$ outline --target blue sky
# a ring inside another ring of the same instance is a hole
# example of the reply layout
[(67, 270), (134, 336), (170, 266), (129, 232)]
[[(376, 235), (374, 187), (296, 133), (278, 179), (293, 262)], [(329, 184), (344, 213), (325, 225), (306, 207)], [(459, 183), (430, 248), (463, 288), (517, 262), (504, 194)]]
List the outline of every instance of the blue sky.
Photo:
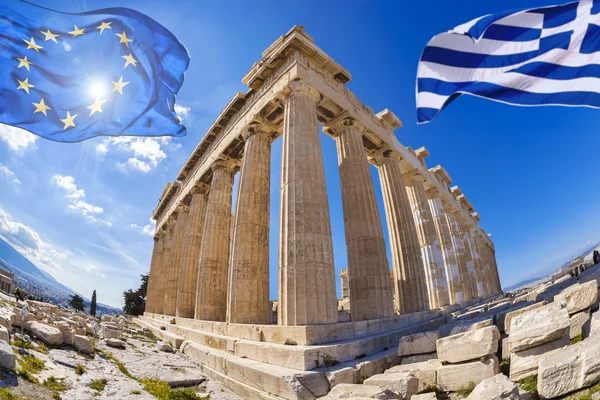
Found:
[[(430, 124), (416, 126), (414, 87), (418, 57), (431, 36), (482, 15), (510, 9), (556, 4), (551, 1), (436, 1), (424, 2), (386, 1), (176, 1), (93, 1), (31, 0), (36, 4), (72, 13), (113, 6), (131, 7), (151, 16), (172, 31), (188, 47), (192, 60), (178, 100), (189, 134), (182, 139), (98, 138), (75, 144), (54, 143), (0, 125), (0, 234), (38, 265), (64, 283), (88, 297), (97, 288), (99, 302), (121, 307), (123, 289), (139, 286), (139, 275), (148, 269), (152, 247), (150, 216), (167, 181), (172, 180), (215, 118), (237, 91), (247, 91), (241, 80), (265, 48), (294, 25), (302, 25), (323, 50), (353, 74), (348, 87), (377, 112), (389, 107), (405, 124), (395, 133), (402, 144), (415, 148), (426, 146), (431, 153), (427, 166), (443, 165), (481, 215), (481, 225), (494, 239), (503, 286), (549, 272), (592, 242), (600, 241), (599, 172), (600, 135), (596, 133), (600, 111), (581, 108), (553, 107), (521, 108), (463, 96)], [(333, 230), (336, 271), (347, 266), (337, 159), (334, 140), (322, 135)], [(271, 298), (276, 298), (277, 250), (281, 140), (273, 144), (271, 206)], [(376, 170), (372, 170), (382, 215), (381, 192)]]

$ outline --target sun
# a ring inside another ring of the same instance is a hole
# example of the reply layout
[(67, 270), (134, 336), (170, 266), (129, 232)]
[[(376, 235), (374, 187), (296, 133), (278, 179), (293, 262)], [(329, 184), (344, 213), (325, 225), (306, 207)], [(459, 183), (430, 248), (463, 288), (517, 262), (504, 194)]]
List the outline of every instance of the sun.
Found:
[(97, 98), (105, 96), (109, 94), (109, 89), (110, 89), (106, 82), (102, 80), (92, 80), (88, 86), (87, 87), (88, 94), (93, 98)]

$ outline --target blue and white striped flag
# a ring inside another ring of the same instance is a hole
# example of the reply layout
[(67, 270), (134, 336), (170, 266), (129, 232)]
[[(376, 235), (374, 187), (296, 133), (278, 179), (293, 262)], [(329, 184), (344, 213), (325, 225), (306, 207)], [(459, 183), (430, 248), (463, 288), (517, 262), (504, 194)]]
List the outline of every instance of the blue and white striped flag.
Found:
[(561, 5), (483, 16), (447, 32), (435, 36), (424, 49), (418, 66), (417, 79), (417, 114), (419, 123), (425, 123), (434, 119), (442, 109), (461, 94), (468, 94), (510, 104), (529, 106), (549, 105), (582, 106), (600, 108), (600, 0), (584, 0)]

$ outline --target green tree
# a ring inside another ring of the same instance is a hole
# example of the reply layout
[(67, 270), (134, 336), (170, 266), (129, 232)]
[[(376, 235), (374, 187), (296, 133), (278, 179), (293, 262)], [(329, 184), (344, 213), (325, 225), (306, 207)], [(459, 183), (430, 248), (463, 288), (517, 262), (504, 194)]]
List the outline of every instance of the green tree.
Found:
[(96, 310), (97, 304), (96, 306), (97, 301), (96, 294), (96, 290), (94, 290), (92, 295), (90, 307), (90, 315), (95, 316), (96, 316)]
[(72, 308), (77, 311), (84, 312), (84, 301), (82, 297), (76, 294), (77, 295), (71, 295), (69, 300), (67, 304)]
[(129, 289), (123, 292), (124, 301), (124, 305), (123, 310), (126, 314), (135, 315), (141, 315), (144, 313), (146, 302), (146, 298), (148, 279), (149, 274), (141, 274), (141, 283), (140, 287), (136, 290)]

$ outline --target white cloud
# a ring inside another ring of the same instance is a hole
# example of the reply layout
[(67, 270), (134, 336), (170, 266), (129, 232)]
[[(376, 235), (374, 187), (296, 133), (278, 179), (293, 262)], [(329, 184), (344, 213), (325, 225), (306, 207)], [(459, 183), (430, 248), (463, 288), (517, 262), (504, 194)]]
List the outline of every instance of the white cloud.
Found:
[(33, 229), (21, 223), (14, 220), (10, 214), (0, 208), (0, 236), (14, 247), (26, 257), (37, 264), (44, 269), (56, 272), (62, 270), (61, 264), (68, 259), (68, 255), (59, 251), (55, 250), (53, 246), (42, 240), (37, 232)]
[(1, 163), (0, 164), (0, 175), (4, 176), (8, 178), (12, 178), (12, 182), (16, 184), (21, 184), (20, 180), (16, 177), (15, 173), (7, 167)]
[(37, 136), (25, 130), (18, 128), (6, 125), (0, 124), (0, 140), (8, 145), (9, 149), (18, 154), (22, 154), (25, 149), (29, 147), (34, 147), (36, 140), (37, 140)]
[[(157, 167), (163, 160), (168, 159), (164, 150), (168, 145), (171, 150), (178, 150), (182, 146), (178, 144), (171, 144), (171, 137), (161, 137), (157, 138), (143, 137), (117, 137), (107, 139), (105, 143), (97, 146), (96, 151), (105, 154), (109, 151), (111, 147), (122, 153), (128, 153), (130, 156), (128, 160), (124, 162), (117, 162), (117, 166), (123, 170), (129, 170), (146, 173)], [(103, 146), (106, 148), (99, 149), (97, 148)]]
[(117, 165), (123, 169), (130, 169), (139, 171), (143, 173), (146, 173), (151, 171), (152, 167), (147, 163), (136, 158), (130, 158), (124, 163), (119, 162)]
[(104, 212), (103, 208), (92, 204), (86, 201), (85, 200), (85, 191), (82, 189), (78, 189), (73, 177), (69, 176), (63, 176), (59, 174), (55, 174), (52, 178), (52, 181), (65, 192), (65, 196), (69, 201), (68, 208), (86, 217), (89, 221), (101, 223), (110, 227), (113, 225), (110, 222), (97, 217)]
[(182, 105), (176, 104), (175, 103), (174, 109), (180, 121), (183, 122), (184, 118), (189, 113), (190, 109), (191, 108)]
[(130, 228), (131, 227), (137, 230), (143, 235), (153, 237), (155, 232), (156, 225), (156, 221), (150, 219), (148, 224), (144, 225), (145, 226), (140, 226), (136, 224), (130, 224)]
[(95, 147), (97, 153), (101, 155), (106, 155), (104, 154), (108, 153), (108, 148), (106, 144), (102, 143), (99, 144)]

